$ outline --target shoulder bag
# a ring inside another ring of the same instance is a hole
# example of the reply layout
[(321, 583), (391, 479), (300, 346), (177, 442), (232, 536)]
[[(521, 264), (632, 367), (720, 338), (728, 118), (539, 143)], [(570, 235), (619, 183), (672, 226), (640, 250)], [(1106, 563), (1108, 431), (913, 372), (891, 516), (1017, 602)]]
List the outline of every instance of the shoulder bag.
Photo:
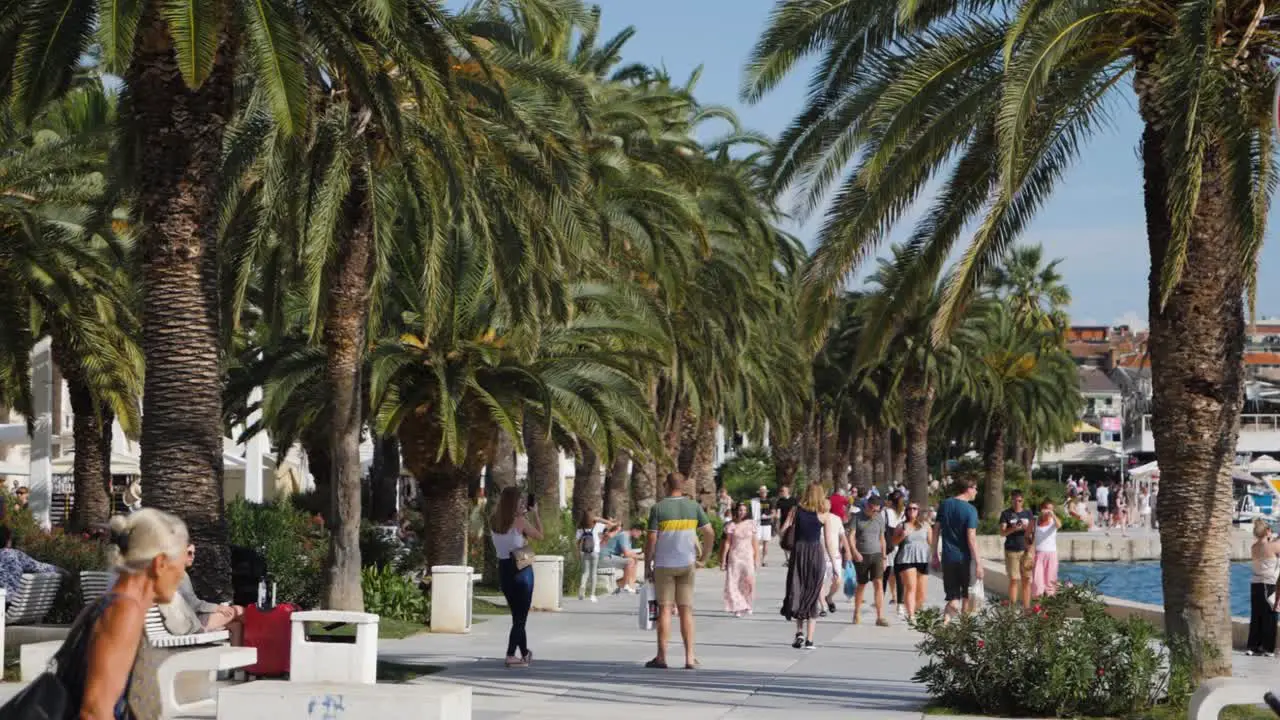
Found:
[(784, 552), (790, 552), (794, 549), (795, 541), (795, 524), (793, 520), (782, 532), (779, 541), (779, 545)]
[(529, 567), (534, 563), (535, 555), (534, 551), (529, 546), (522, 546), (511, 551), (510, 557), (514, 563), (517, 570), (522, 570)]

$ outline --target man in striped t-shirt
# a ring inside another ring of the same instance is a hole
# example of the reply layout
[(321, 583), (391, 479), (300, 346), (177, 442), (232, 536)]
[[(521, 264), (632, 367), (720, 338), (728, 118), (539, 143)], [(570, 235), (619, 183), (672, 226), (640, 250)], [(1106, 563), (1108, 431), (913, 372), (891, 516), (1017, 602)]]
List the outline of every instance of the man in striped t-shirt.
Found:
[[(645, 554), (646, 576), (653, 583), (659, 610), (656, 624), (658, 648), (657, 656), (645, 665), (651, 668), (666, 668), (666, 649), (670, 631), (670, 617), (673, 605), (679, 607), (681, 633), (685, 648), (685, 667), (692, 670), (697, 664), (694, 652), (694, 619), (692, 609), (695, 571), (705, 565), (714, 543), (714, 535), (710, 521), (702, 507), (683, 493), (685, 478), (681, 473), (670, 473), (666, 481), (667, 497), (654, 505), (650, 512)], [(699, 535), (701, 533), (701, 556), (699, 557)]]

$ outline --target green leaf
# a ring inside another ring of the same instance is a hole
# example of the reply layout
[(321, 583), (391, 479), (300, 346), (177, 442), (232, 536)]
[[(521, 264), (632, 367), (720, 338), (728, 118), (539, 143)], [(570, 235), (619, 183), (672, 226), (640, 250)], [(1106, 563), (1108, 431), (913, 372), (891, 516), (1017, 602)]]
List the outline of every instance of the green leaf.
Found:
[(100, 0), (99, 5), (97, 40), (101, 48), (102, 60), (107, 71), (119, 74), (125, 70), (132, 56), (142, 4), (142, 0)]
[(302, 57), (302, 41), (295, 20), (297, 16), (287, 2), (280, 0), (244, 0), (241, 5), (245, 27), (249, 39), (248, 54), (258, 82), (268, 98), (273, 116), (286, 135), (293, 135), (303, 130), (309, 106), (307, 77)]
[(21, 119), (30, 121), (44, 103), (64, 90), (70, 83), (74, 69), (88, 46), (93, 33), (96, 4), (94, 0), (35, 0), (27, 10), (19, 39), (13, 70), (14, 80), (13, 104)]
[(168, 26), (174, 45), (179, 67), (183, 77), (189, 87), (198, 87), (210, 76), (216, 57), (220, 38), (223, 9), (221, 0), (164, 0), (160, 11)]

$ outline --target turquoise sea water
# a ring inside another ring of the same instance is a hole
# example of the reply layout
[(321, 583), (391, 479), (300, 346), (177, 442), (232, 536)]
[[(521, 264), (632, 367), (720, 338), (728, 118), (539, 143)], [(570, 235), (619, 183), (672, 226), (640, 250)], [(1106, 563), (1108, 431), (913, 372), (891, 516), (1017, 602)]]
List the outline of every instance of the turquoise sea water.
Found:
[[(1134, 563), (1103, 562), (1099, 563), (1064, 563), (1060, 565), (1059, 574), (1060, 580), (1076, 583), (1093, 582), (1102, 594), (1129, 600), (1160, 605), (1163, 601), (1160, 566), (1158, 562), (1140, 562)], [(1248, 617), (1250, 613), (1249, 582), (1251, 574), (1249, 563), (1237, 562), (1231, 564), (1230, 579), (1230, 595), (1233, 616)]]

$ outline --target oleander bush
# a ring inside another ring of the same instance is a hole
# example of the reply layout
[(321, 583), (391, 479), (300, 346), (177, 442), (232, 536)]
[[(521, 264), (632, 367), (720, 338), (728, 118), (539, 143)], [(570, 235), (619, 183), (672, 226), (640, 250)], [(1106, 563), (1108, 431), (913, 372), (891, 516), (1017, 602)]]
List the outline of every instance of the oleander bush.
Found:
[(1137, 619), (1119, 620), (1108, 615), (1096, 591), (1088, 586), (1064, 586), (1056, 596), (1040, 598), (1029, 614), (1015, 606), (993, 604), (974, 614), (945, 625), (938, 609), (922, 610), (914, 623), (924, 637), (917, 648), (928, 661), (916, 674), (914, 680), (925, 685), (935, 703), (962, 713), (1025, 717), (1125, 717), (1148, 710), (1159, 703), (1184, 700), (1188, 682), (1181, 653), (1166, 653), (1156, 641), (1159, 635), (1153, 625)]
[(325, 565), (329, 544), (329, 533), (321, 518), (286, 501), (256, 504), (238, 498), (227, 504), (226, 514), (230, 544), (256, 549), (264, 555), (269, 573), (277, 583), (277, 601), (293, 603), (307, 609), (319, 607), (325, 574)]

